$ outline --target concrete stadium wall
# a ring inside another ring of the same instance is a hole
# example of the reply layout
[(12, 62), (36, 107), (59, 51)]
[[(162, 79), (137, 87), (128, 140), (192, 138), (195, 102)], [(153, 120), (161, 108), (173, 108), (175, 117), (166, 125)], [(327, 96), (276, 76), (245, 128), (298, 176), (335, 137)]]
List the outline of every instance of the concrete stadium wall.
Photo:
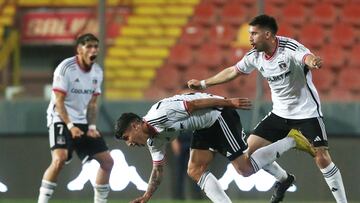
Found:
[[(48, 101), (38, 100), (21, 100), (17, 101), (0, 101), (0, 135), (19, 134), (28, 134), (34, 135), (47, 133), (46, 122), (46, 110), (48, 105)], [(360, 117), (360, 103), (352, 103), (323, 103), (322, 108), (324, 115), (324, 120), (326, 127), (328, 133), (334, 135), (342, 137), (345, 136), (356, 136), (360, 137), (360, 127), (359, 123)], [(112, 133), (114, 121), (118, 118), (121, 113), (128, 112), (133, 112), (141, 115), (145, 114), (152, 104), (152, 102), (136, 102), (103, 102), (99, 104), (99, 108), (100, 112), (98, 118), (98, 126), (101, 131), (105, 133)], [(254, 125), (264, 117), (271, 109), (271, 104), (267, 103), (260, 103), (257, 119), (254, 124), (251, 123), (253, 118), (253, 111), (240, 111), (241, 118), (245, 131), (250, 131)]]
[[(38, 190), (43, 173), (50, 161), (50, 155), (47, 135), (43, 134), (39, 136), (0, 136), (0, 181), (8, 187), (8, 191), (0, 194), (1, 198), (36, 198), (38, 194)], [(297, 188), (297, 192), (291, 192), (287, 194), (287, 199), (292, 200), (305, 200), (313, 202), (329, 200), (333, 200), (331, 194), (321, 174), (315, 165), (311, 157), (304, 153), (293, 150), (280, 157), (279, 163), (290, 172), (295, 174), (297, 178), (296, 184)], [(342, 175), (350, 202), (360, 200), (359, 185), (360, 177), (354, 174), (360, 170), (360, 163), (356, 157), (360, 152), (360, 139), (354, 138), (345, 138), (343, 139), (335, 138), (330, 140), (330, 146), (333, 160), (341, 170)], [(60, 177), (54, 198), (61, 199), (75, 199), (79, 198), (92, 200), (92, 188), (89, 182), (86, 183), (83, 190), (79, 191), (70, 191), (66, 189), (66, 185), (80, 173), (81, 163), (75, 155), (73, 161), (65, 167)], [(144, 148), (130, 148), (108, 136), (105, 136), (110, 149), (120, 149), (124, 154), (127, 162), (129, 166), (135, 166), (142, 179), (147, 182), (151, 170), (152, 164), (148, 151)], [(172, 158), (172, 154), (169, 153), (163, 184), (159, 188), (154, 198), (171, 198), (172, 194), (171, 190), (174, 177), (173, 171), (176, 166)], [(229, 186), (227, 192), (232, 199), (268, 199), (272, 192), (260, 192), (253, 188), (248, 192), (240, 191), (233, 181)], [(125, 189), (121, 191), (111, 191), (111, 198), (116, 199), (122, 198), (127, 199), (133, 198), (143, 193), (137, 190), (133, 183), (129, 183)], [(211, 170), (218, 178), (222, 177), (228, 163), (226, 159), (218, 155), (211, 166)], [(125, 169), (115, 168), (116, 172), (124, 179), (126, 179)], [(263, 181), (260, 175), (260, 181)]]

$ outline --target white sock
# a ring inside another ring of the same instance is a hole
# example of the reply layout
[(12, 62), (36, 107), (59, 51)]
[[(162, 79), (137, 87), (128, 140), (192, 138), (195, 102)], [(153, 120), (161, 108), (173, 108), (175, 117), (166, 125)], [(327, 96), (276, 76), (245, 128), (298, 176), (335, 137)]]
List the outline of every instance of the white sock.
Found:
[(342, 178), (340, 171), (332, 161), (326, 168), (322, 169), (320, 169), (332, 193), (335, 198), (337, 203), (347, 203), (347, 200), (343, 183)]
[(266, 165), (273, 162), (283, 154), (283, 153), (296, 146), (296, 143), (293, 138), (289, 137), (284, 138), (264, 147), (258, 149), (250, 156), (250, 160), (255, 172), (256, 172), (262, 168)]
[(220, 184), (214, 175), (208, 171), (201, 175), (199, 182), (197, 183), (200, 187), (205, 193), (210, 200), (215, 203), (231, 203), (231, 200), (223, 190)]
[(107, 201), (108, 195), (110, 191), (110, 187), (109, 184), (101, 185), (97, 185), (97, 183), (94, 187), (94, 203), (106, 203)]
[(263, 167), (264, 170), (276, 178), (277, 181), (282, 182), (286, 180), (288, 176), (287, 172), (276, 162), (275, 161), (271, 163), (264, 166)]
[(57, 185), (56, 183), (45, 180), (42, 180), (41, 186), (39, 190), (38, 203), (48, 203), (49, 200), (54, 192), (54, 190)]

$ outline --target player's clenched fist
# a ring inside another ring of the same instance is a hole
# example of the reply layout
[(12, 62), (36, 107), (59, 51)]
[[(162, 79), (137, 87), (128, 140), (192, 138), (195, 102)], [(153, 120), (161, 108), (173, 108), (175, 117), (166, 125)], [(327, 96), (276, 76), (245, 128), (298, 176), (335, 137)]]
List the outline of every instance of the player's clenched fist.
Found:
[(203, 86), (202, 88), (201, 81), (194, 79), (192, 79), (187, 82), (189, 88), (195, 90), (200, 90), (205, 88)]

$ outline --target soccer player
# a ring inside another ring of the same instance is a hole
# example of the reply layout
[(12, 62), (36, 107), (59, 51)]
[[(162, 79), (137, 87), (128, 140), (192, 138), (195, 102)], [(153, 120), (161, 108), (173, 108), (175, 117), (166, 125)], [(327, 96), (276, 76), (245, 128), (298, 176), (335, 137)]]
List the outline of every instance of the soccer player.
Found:
[(41, 185), (38, 199), (38, 203), (47, 203), (54, 192), (56, 186), (57, 178), (63, 166), (71, 160), (74, 149), (83, 163), (89, 160), (94, 159), (98, 161), (100, 165), (96, 179), (96, 184), (94, 187), (94, 203), (106, 203), (110, 189), (109, 184), (109, 178), (111, 170), (113, 166), (113, 160), (111, 157), (106, 144), (96, 127), (97, 103), (98, 96), (101, 92), (101, 85), (103, 78), (103, 72), (100, 66), (95, 62), (98, 52), (98, 46), (99, 40), (92, 34), (84, 34), (77, 38), (76, 43), (76, 56), (71, 57), (62, 61), (55, 70), (53, 80), (51, 101), (47, 110), (47, 119), (49, 131), (49, 139), (52, 157), (51, 163), (44, 173)]
[(178, 136), (178, 131), (187, 130), (194, 130), (191, 146), (190, 159), (188, 165), (188, 174), (200, 187), (203, 190), (210, 200), (216, 203), (229, 203), (231, 200), (222, 189), (219, 182), (211, 172), (207, 171), (208, 166), (214, 157), (214, 152), (218, 152), (229, 159), (238, 173), (244, 176), (248, 176), (256, 172), (265, 165), (272, 162), (287, 150), (295, 147), (314, 155), (314, 150), (306, 138), (301, 135), (298, 131), (294, 130), (286, 137), (272, 144), (257, 150), (250, 157), (244, 154), (248, 147), (244, 139), (245, 135), (243, 131), (239, 115), (234, 108), (250, 109), (251, 104), (249, 100), (240, 98), (234, 98), (226, 99), (222, 97), (203, 93), (188, 93), (166, 98), (154, 104), (143, 118), (133, 113), (125, 113), (120, 116), (115, 126), (115, 134), (116, 138), (124, 140), (128, 146), (143, 146), (147, 145), (152, 157), (153, 163), (153, 167), (149, 181), (147, 191), (140, 197), (132, 201), (134, 203), (143, 203), (149, 200), (161, 182), (164, 168), (165, 148), (167, 143), (170, 142)]
[[(241, 75), (246, 75), (257, 69), (263, 76), (267, 80), (270, 87), (273, 105), (273, 109), (255, 128), (253, 134), (250, 135), (247, 141), (249, 145), (249, 154), (261, 147), (269, 144), (285, 137), (291, 128), (299, 129), (312, 143), (317, 148), (316, 152), (315, 161), (323, 175), (333, 195), (338, 203), (343, 203), (347, 202), (345, 191), (340, 171), (332, 161), (328, 149), (328, 142), (324, 124), (322, 119), (323, 115), (321, 109), (319, 96), (312, 80), (311, 70), (321, 69), (323, 59), (311, 53), (308, 49), (298, 42), (289, 38), (276, 35), (278, 28), (276, 21), (273, 17), (266, 15), (259, 15), (251, 20), (249, 29), (250, 35), (250, 42), (253, 47), (236, 65), (227, 68), (213, 76), (204, 80), (199, 80), (193, 79), (188, 81), (188, 87), (196, 90), (223, 83), (230, 81)], [(276, 162), (263, 168), (273, 175), (279, 180), (275, 185), (275, 190), (270, 202), (274, 203), (282, 201), (285, 192), (291, 185), (294, 180), (294, 176), (286, 173)]]

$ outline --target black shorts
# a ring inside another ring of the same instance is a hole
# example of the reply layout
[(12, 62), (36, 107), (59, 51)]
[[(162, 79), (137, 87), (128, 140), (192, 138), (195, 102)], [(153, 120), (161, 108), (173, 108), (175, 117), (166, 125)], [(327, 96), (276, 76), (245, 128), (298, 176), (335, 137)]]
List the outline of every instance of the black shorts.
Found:
[(296, 129), (300, 130), (307, 139), (316, 147), (324, 146), (327, 147), (328, 145), (327, 136), (324, 123), (321, 117), (312, 118), (306, 119), (286, 119), (278, 116), (271, 112), (254, 128), (253, 134), (261, 137), (271, 142), (275, 142), (287, 136), (288, 132), (292, 129)]
[(218, 152), (229, 159), (231, 161), (235, 159), (241, 155), (246, 151), (248, 147), (245, 141), (245, 134), (243, 130), (240, 118), (236, 110), (232, 109), (224, 108), (221, 114), (215, 123), (211, 127), (199, 130), (195, 130), (192, 141), (191, 146), (192, 149), (198, 149), (214, 151)]
[(77, 127), (81, 129), (84, 133), (81, 138), (73, 139), (70, 132), (67, 128), (66, 124), (62, 122), (58, 122), (51, 125), (49, 129), (49, 136), (50, 146), (51, 150), (57, 149), (59, 148), (68, 150), (68, 162), (72, 157), (72, 152), (75, 150), (79, 158), (84, 162), (92, 159), (94, 155), (101, 152), (108, 151), (108, 148), (103, 138), (101, 137), (97, 138), (93, 138), (85, 135), (88, 130), (88, 124), (73, 124)]

